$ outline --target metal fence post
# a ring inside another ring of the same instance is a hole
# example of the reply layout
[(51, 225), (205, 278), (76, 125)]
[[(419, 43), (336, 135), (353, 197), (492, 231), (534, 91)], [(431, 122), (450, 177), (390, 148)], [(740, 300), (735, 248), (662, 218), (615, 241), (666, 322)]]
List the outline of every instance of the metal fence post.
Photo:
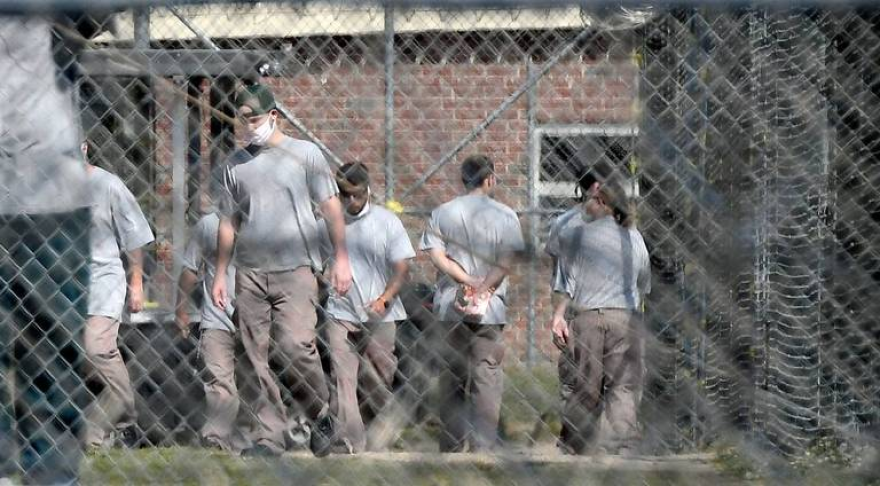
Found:
[(141, 7), (134, 10), (134, 47), (137, 49), (150, 49), (150, 7)]
[(384, 130), (385, 134), (384, 149), (385, 195), (386, 201), (394, 198), (395, 174), (394, 166), (395, 162), (394, 119), (394, 92), (395, 88), (394, 81), (395, 45), (394, 40), (395, 31), (394, 22), (394, 8), (386, 5), (384, 20), (385, 33), (384, 54), (385, 103), (384, 118)]
[[(188, 145), (187, 134), (188, 118), (186, 98), (186, 78), (175, 84), (181, 89), (174, 90), (172, 111), (171, 109), (172, 127), (172, 240), (176, 248), (182, 248), (186, 233), (186, 214), (187, 200), (186, 196), (187, 152)], [(176, 278), (181, 270), (181, 259), (175, 254), (172, 276)]]
[[(539, 254), (539, 220), (540, 216), (537, 211), (539, 204), (537, 193), (537, 186), (540, 173), (540, 151), (538, 151), (538, 160), (529, 160), (528, 167), (528, 207), (529, 233), (530, 243), (529, 248), (528, 279), (527, 283), (528, 291), (526, 357), (527, 366), (531, 366), (535, 360), (535, 339), (537, 315), (536, 311), (537, 303), (537, 291), (536, 287), (537, 273), (537, 261)], [(527, 138), (529, 146), (526, 152), (530, 158), (535, 151), (535, 144), (540, 145), (540, 141), (534, 139), (533, 135), (536, 121), (537, 97), (536, 84), (532, 84), (527, 93)], [(530, 80), (534, 74), (534, 66), (530, 57), (527, 62), (527, 76)]]

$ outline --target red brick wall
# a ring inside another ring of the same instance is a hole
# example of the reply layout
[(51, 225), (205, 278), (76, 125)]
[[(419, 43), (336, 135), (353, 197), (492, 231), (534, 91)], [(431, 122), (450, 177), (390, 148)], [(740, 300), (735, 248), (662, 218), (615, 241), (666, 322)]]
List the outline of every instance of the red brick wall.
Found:
[[(519, 64), (432, 65), (396, 65), (395, 128), (395, 194), (399, 197), (435, 162), (450, 150), (527, 79), (527, 66)], [(314, 73), (303, 73), (287, 78), (269, 78), (264, 81), (272, 86), (278, 98), (343, 161), (362, 161), (372, 170), (375, 195), (380, 198), (384, 193), (384, 87), (382, 66), (341, 66)], [(637, 67), (628, 61), (606, 62), (560, 64), (538, 83), (537, 124), (602, 124), (635, 122), (635, 110)], [(525, 209), (528, 203), (527, 102), (524, 95), (461, 152), (460, 156), (441, 170), (423, 187), (401, 201), (406, 208), (428, 210), (460, 193), (457, 162), (470, 153), (486, 153), (495, 160), (501, 183), (497, 198), (516, 209)], [(510, 318), (514, 329), (509, 335), (517, 356), (521, 355), (526, 338), (527, 266), (523, 264), (512, 278)], [(537, 284), (539, 299), (537, 344), (549, 351), (549, 337), (544, 329), (549, 311), (548, 267), (546, 259), (541, 259)], [(424, 223), (419, 217), (406, 217), (405, 221), (415, 244)], [(421, 262), (416, 278), (432, 280), (434, 274)], [(523, 230), (528, 231), (528, 221), (522, 218)], [(286, 132), (296, 134), (288, 125)]]

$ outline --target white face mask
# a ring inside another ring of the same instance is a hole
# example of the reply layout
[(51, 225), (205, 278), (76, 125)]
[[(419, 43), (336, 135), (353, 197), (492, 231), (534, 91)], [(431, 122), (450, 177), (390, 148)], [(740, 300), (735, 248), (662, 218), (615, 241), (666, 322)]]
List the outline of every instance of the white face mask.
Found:
[(247, 145), (253, 145), (262, 146), (266, 144), (274, 131), (275, 125), (274, 117), (270, 115), (264, 123), (252, 130), (249, 130), (244, 140)]

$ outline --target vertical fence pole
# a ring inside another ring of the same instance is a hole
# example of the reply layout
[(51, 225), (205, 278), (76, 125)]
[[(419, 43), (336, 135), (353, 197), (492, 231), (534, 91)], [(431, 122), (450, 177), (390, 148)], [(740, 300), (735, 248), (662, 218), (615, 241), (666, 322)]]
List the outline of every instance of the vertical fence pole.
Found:
[[(537, 315), (536, 311), (537, 303), (537, 291), (536, 287), (537, 275), (537, 260), (539, 256), (538, 246), (540, 244), (537, 189), (540, 163), (540, 151), (537, 151), (539, 160), (530, 160), (528, 166), (528, 209), (530, 248), (527, 285), (528, 291), (527, 326), (526, 361), (528, 366), (532, 366), (535, 360), (535, 338)], [(527, 92), (527, 138), (529, 146), (526, 152), (532, 156), (535, 152), (534, 144), (541, 144), (533, 138), (537, 100), (536, 84), (533, 84)], [(534, 74), (534, 66), (530, 57), (527, 62), (527, 79), (531, 79)]]
[(150, 11), (149, 7), (141, 7), (134, 10), (133, 14), (134, 28), (134, 47), (137, 49), (150, 49)]
[(203, 127), (202, 110), (200, 104), (202, 93), (201, 88), (204, 78), (198, 77), (191, 77), (186, 84), (188, 95), (187, 100), (188, 120), (187, 135), (188, 139), (187, 162), (187, 217), (194, 222), (201, 214), (201, 198), (202, 192), (201, 173), (202, 151), (202, 133)]
[[(171, 113), (172, 121), (172, 240), (175, 249), (182, 249), (184, 244), (186, 227), (186, 209), (187, 205), (186, 194), (187, 183), (186, 178), (188, 140), (187, 135), (188, 116), (186, 99), (184, 95), (187, 84), (185, 78), (178, 84), (180, 89), (174, 91), (173, 98), (173, 105)], [(181, 270), (180, 258), (175, 255), (172, 275), (176, 278)]]
[(394, 6), (385, 6), (384, 23), (385, 30), (384, 57), (385, 100), (384, 123), (385, 136), (384, 145), (385, 200), (390, 200), (394, 198), (395, 175), (394, 167), (395, 155), (394, 124), (394, 72), (395, 52), (394, 36), (395, 32), (394, 21)]

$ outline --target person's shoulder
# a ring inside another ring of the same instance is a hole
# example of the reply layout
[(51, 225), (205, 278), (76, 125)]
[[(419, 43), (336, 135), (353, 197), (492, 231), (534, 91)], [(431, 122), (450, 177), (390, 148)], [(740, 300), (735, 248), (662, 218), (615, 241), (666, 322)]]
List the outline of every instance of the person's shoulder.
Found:
[(509, 206), (493, 198), (486, 198), (488, 204), (500, 213), (506, 217), (511, 218), (518, 219), (518, 216), (515, 211)]
[(398, 215), (383, 206), (376, 204), (371, 209), (372, 216), (378, 221), (388, 225), (402, 224), (402, 222), (398, 216)]
[(314, 154), (321, 154), (320, 148), (314, 143), (310, 141), (295, 138), (285, 135), (279, 146), (284, 149), (293, 156), (304, 157), (310, 160)]
[(438, 205), (432, 211), (432, 215), (439, 216), (456, 210), (463, 205), (464, 198), (463, 196), (459, 196)]
[(90, 178), (94, 184), (107, 187), (114, 190), (128, 190), (121, 178), (112, 172), (96, 166), (90, 175)]
[(629, 232), (632, 236), (631, 237), (637, 241), (641, 243), (641, 245), (645, 246), (646, 245), (643, 234), (641, 233), (635, 225), (632, 226), (628, 228)]
[(239, 147), (228, 156), (226, 160), (226, 165), (228, 170), (232, 170), (254, 159), (257, 156), (252, 152), (244, 148)]

